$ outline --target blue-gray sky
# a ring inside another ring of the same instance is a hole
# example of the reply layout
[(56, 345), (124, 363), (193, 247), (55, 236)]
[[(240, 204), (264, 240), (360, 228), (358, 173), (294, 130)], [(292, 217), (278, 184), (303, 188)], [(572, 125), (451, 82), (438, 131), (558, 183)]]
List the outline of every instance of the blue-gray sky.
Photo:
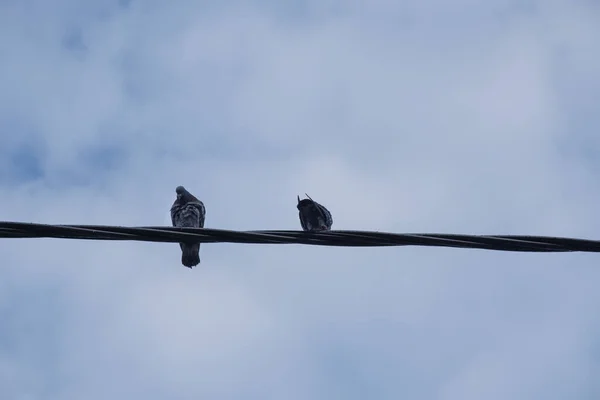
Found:
[[(332, 210), (335, 228), (389, 231), (561, 235), (599, 239), (600, 61), (600, 4), (595, 1), (339, 1), (159, 2), (161, 1), (1, 1), (0, 11), (0, 220), (64, 223), (138, 225), (166, 225), (176, 185), (184, 185), (206, 203), (206, 226), (233, 229), (298, 229), (295, 195), (306, 193)], [(437, 399), (441, 400), (600, 399), (600, 256), (592, 254), (525, 254), (437, 248), (343, 249), (305, 246), (212, 244), (201, 246), (201, 266), (191, 271), (181, 266), (177, 244), (21, 239), (0, 241), (0, 397), (4, 399), (105, 399), (109, 398), (182, 399)]]

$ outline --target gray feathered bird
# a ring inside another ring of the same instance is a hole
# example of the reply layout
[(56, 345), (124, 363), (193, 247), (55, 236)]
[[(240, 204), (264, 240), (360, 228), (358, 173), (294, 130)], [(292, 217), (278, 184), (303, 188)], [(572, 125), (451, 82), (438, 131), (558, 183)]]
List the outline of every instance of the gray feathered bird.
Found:
[[(172, 223), (174, 227), (190, 227), (203, 228), (205, 219), (205, 208), (204, 203), (190, 193), (182, 186), (177, 186), (176, 191), (177, 197), (170, 210)], [(191, 268), (200, 263), (199, 253), (200, 247), (200, 243), (180, 243), (182, 255), (181, 261), (184, 266)]]
[(301, 225), (303, 230), (311, 232), (320, 231), (327, 231), (331, 229), (333, 221), (331, 213), (322, 205), (314, 201), (306, 193), (307, 199), (300, 200), (298, 195), (298, 201), (297, 208), (299, 211), (299, 216)]

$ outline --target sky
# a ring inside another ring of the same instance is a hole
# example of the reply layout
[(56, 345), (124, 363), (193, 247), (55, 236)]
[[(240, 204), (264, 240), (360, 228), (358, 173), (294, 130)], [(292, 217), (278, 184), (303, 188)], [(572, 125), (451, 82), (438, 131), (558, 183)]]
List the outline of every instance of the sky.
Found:
[[(178, 185), (183, 185), (206, 204), (206, 227), (229, 229), (300, 229), (295, 196), (306, 193), (332, 211), (335, 229), (372, 230), (405, 233), (529, 234), (599, 239), (600, 235), (599, 129), (600, 77), (600, 3), (594, 0), (384, 1), (301, 0), (195, 1), (1, 0), (0, 17), (0, 220), (44, 223), (126, 225), (170, 225), (169, 212)], [(46, 239), (0, 239), (0, 399), (141, 399), (426, 399), (441, 400), (600, 399), (600, 254), (531, 254), (431, 247), (343, 248), (297, 245), (202, 244), (198, 268), (183, 268), (177, 244)]]

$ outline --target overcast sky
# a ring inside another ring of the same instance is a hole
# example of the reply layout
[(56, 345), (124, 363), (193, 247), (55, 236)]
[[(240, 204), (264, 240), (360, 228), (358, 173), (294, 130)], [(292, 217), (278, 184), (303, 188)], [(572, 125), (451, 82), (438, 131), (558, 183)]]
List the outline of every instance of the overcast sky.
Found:
[[(202, 2), (198, 1), (2, 0), (0, 8), (0, 220), (51, 223), (138, 225), (170, 224), (168, 212), (180, 184), (206, 203), (206, 227), (233, 229), (299, 229), (295, 195), (307, 193), (332, 211), (335, 229), (488, 234), (530, 234), (600, 238), (600, 112), (600, 5), (596, 0), (368, 1), (319, 0)], [(177, 244), (0, 238), (0, 399), (428, 399), (441, 400), (600, 399), (600, 254), (528, 254), (422, 247), (357, 249), (293, 245), (202, 244), (198, 269), (183, 268)]]

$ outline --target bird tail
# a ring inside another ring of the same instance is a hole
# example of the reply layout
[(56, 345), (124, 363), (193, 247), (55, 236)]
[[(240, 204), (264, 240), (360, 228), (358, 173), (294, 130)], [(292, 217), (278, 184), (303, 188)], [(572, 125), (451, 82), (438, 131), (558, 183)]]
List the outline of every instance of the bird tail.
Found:
[(200, 242), (195, 244), (182, 244), (180, 245), (182, 252), (182, 256), (181, 261), (184, 266), (191, 268), (199, 264), (200, 260), (199, 256)]

